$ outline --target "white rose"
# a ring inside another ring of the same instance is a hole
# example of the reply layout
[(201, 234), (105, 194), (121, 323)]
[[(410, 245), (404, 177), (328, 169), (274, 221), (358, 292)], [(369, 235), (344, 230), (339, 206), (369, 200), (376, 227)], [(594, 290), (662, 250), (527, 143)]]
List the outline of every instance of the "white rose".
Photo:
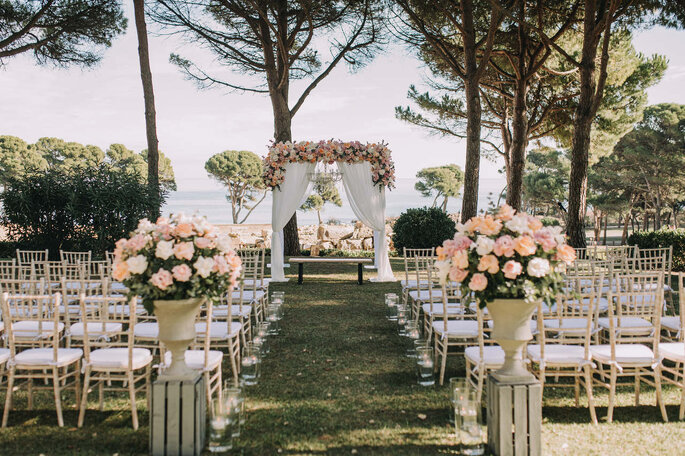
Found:
[(445, 260), (443, 261), (436, 261), (434, 265), (436, 269), (440, 284), (446, 284), (448, 274), (451, 267), (451, 263), (450, 260)]
[(162, 240), (158, 242), (155, 253), (155, 256), (164, 260), (168, 259), (173, 253), (173, 249), (174, 241), (164, 241)]
[(147, 259), (142, 255), (138, 255), (128, 259), (126, 262), (129, 268), (130, 273), (135, 274), (141, 274), (145, 272), (147, 268), (148, 264)]
[(479, 255), (483, 256), (492, 252), (496, 241), (486, 236), (478, 236), (475, 246), (476, 251)]
[(208, 277), (210, 275), (215, 264), (214, 260), (212, 258), (204, 257), (199, 257), (197, 261), (193, 265), (197, 271), (198, 275), (204, 278)]
[(527, 270), (528, 274), (533, 277), (543, 277), (549, 273), (550, 269), (550, 264), (547, 259), (539, 258), (534, 258), (528, 263)]
[(208, 222), (206, 218), (202, 217), (195, 217), (193, 223), (195, 229), (200, 233), (207, 233), (212, 231), (212, 225)]
[(156, 226), (152, 223), (146, 218), (140, 220), (138, 226), (137, 230), (140, 232), (144, 233), (148, 233), (152, 231), (155, 227)]
[(525, 214), (517, 214), (510, 220), (505, 223), (506, 227), (511, 230), (520, 233), (528, 233), (530, 230), (528, 226), (528, 216)]
[(566, 238), (564, 233), (563, 232), (563, 228), (560, 226), (554, 226), (552, 227), (548, 227), (549, 231), (553, 234), (555, 242), (559, 245), (565, 244), (566, 242)]
[(217, 247), (222, 253), (226, 253), (232, 249), (232, 243), (231, 238), (225, 235), (221, 235), (216, 238), (215, 242)]

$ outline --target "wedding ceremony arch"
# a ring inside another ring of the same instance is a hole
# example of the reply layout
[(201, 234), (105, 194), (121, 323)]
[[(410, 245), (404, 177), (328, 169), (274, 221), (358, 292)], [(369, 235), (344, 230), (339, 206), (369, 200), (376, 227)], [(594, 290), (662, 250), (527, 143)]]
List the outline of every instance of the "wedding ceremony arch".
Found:
[(360, 221), (373, 230), (374, 248), (374, 263), (378, 275), (370, 280), (381, 282), (395, 281), (389, 261), (388, 250), (385, 232), (385, 189), (394, 187), (395, 173), (390, 151), (384, 143), (371, 143), (363, 144), (359, 141), (345, 142), (331, 140), (315, 142), (310, 141), (273, 143), (264, 161), (264, 183), (273, 192), (272, 213), (271, 269), (272, 281), (286, 281), (284, 273), (284, 253), (283, 228), (303, 201), (312, 183), (311, 178), (318, 162), (337, 165), (342, 177), (343, 186), (354, 213)]

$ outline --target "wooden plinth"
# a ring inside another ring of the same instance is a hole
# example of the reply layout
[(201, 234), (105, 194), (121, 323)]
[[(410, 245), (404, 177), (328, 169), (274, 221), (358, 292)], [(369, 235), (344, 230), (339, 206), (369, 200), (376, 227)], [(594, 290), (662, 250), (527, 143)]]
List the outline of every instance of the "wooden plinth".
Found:
[(150, 422), (150, 451), (152, 456), (200, 456), (203, 450), (206, 438), (206, 408), (205, 385), (200, 374), (192, 378), (183, 380), (171, 380), (159, 379), (152, 384), (152, 410)]
[(490, 374), (487, 381), (487, 409), (488, 445), (492, 454), (498, 456), (541, 456), (541, 384), (536, 380), (527, 383), (509, 384), (500, 382)]

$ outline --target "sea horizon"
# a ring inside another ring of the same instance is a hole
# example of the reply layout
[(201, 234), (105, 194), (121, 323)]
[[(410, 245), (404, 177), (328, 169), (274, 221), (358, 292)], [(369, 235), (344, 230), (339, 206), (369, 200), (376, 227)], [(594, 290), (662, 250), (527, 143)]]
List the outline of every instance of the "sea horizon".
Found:
[[(220, 224), (232, 224), (230, 203), (226, 199), (226, 190), (214, 181), (197, 179), (188, 184), (184, 182), (183, 189), (170, 193), (165, 204), (162, 208), (162, 213), (166, 215), (174, 213), (198, 214), (206, 216), (211, 223)], [(396, 217), (409, 208), (423, 207), (432, 205), (433, 198), (424, 197), (414, 189), (416, 178), (397, 178), (396, 188), (386, 192), (386, 217)], [(350, 223), (357, 220), (348, 201), (341, 182), (337, 186), (343, 203), (341, 208), (327, 203), (321, 213), (322, 219), (325, 223), (332, 219), (342, 223)], [(478, 210), (487, 208), (490, 200), (497, 204), (498, 197), (506, 184), (505, 178), (480, 178)], [(257, 206), (244, 223), (249, 224), (270, 224), (272, 199), (270, 192), (264, 200)], [(305, 212), (297, 210), (298, 224), (303, 225), (317, 224), (318, 220), (316, 212)], [(458, 197), (448, 199), (447, 212), (456, 213), (461, 210), (462, 198)], [(246, 211), (242, 209), (241, 218)]]

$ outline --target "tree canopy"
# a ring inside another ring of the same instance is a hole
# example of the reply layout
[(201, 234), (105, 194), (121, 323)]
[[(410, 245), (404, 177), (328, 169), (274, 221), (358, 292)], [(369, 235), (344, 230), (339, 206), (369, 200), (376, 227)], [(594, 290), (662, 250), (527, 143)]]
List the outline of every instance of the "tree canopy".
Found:
[(314, 184), (313, 189), (314, 193), (307, 198), (300, 208), (303, 211), (316, 211), (319, 224), (322, 224), (321, 212), (326, 203), (331, 203), (338, 207), (342, 207), (342, 200), (338, 190), (334, 183), (330, 181), (322, 181)]
[(437, 207), (439, 198), (443, 198), (440, 207), (443, 211), (446, 211), (449, 197), (458, 197), (464, 182), (464, 173), (458, 165), (454, 164), (444, 165), (444, 166), (425, 168), (417, 172), (416, 177), (415, 189), (420, 192), (423, 197), (433, 197), (433, 201), (431, 207)]
[[(262, 180), (262, 162), (259, 156), (253, 152), (247, 151), (240, 151), (228, 150), (211, 156), (205, 164), (205, 169), (209, 175), (225, 186), (227, 190), (226, 198), (231, 203), (233, 223), (243, 223), (256, 207), (266, 197), (266, 190)], [(246, 214), (240, 219), (242, 209), (248, 210)]]
[(37, 1), (3, 0), (0, 4), (0, 67), (6, 65), (7, 58), (30, 51), (38, 64), (51, 63), (60, 66), (74, 64), (91, 67), (101, 59), (101, 49), (109, 47), (113, 39), (125, 31), (127, 22), (123, 14), (119, 0), (43, 0)]

